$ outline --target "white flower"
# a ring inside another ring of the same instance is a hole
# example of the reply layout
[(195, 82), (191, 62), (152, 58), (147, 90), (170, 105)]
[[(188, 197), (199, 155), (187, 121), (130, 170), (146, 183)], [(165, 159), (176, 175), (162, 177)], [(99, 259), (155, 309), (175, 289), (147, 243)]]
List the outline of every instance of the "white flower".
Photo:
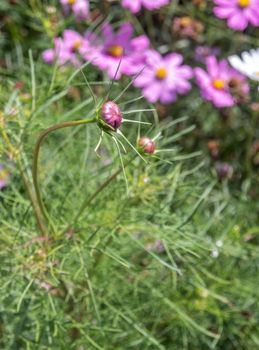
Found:
[(234, 68), (251, 79), (259, 82), (259, 48), (257, 49), (251, 50), (247, 52), (243, 52), (241, 55), (241, 58), (236, 55), (230, 56), (228, 59), (233, 68)]
[(211, 253), (211, 255), (213, 258), (217, 258), (219, 256), (219, 252), (218, 249), (214, 248)]
[(219, 248), (223, 246), (223, 244), (222, 240), (217, 240), (216, 242), (216, 246), (219, 247)]

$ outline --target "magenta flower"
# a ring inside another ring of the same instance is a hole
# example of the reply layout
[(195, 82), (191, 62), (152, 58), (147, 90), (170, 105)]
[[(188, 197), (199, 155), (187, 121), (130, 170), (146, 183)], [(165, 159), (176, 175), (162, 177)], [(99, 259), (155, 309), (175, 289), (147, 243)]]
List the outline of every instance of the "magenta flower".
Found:
[(9, 182), (10, 173), (8, 171), (1, 163), (0, 166), (0, 190), (7, 186)]
[(54, 38), (54, 48), (45, 50), (42, 54), (43, 59), (46, 63), (50, 64), (57, 60), (60, 65), (63, 65), (67, 63), (70, 63), (76, 66), (80, 66), (80, 55), (82, 55), (86, 49), (87, 44), (85, 39), (80, 34), (73, 30), (67, 30), (63, 31), (63, 38)]
[(149, 102), (154, 103), (160, 100), (161, 102), (165, 104), (173, 102), (177, 99), (177, 94), (186, 94), (191, 88), (190, 82), (188, 81), (193, 75), (192, 69), (188, 66), (182, 65), (183, 57), (179, 54), (175, 53), (167, 54), (164, 58), (156, 50), (149, 50), (146, 54), (146, 66), (144, 70), (134, 82), (134, 85), (141, 88), (144, 96)]
[(246, 29), (249, 23), (257, 28), (259, 25), (259, 0), (213, 0), (216, 6), (214, 9), (214, 14), (218, 17), (222, 19), (226, 19), (229, 27), (233, 29), (242, 31)]
[(107, 101), (109, 102), (104, 103), (101, 110), (101, 117), (104, 122), (115, 130), (119, 128), (122, 122), (122, 114), (120, 109), (118, 105), (112, 101)]
[(89, 1), (87, 0), (60, 0), (60, 2), (63, 7), (64, 12), (66, 15), (71, 11), (73, 12), (76, 17), (77, 20), (80, 21), (87, 19), (89, 16)]
[[(246, 96), (249, 92), (249, 87), (245, 77), (232, 68), (230, 66), (226, 60), (217, 61), (216, 56), (211, 56), (206, 59), (207, 72), (201, 68), (195, 68), (194, 70), (197, 83), (201, 90), (201, 94), (204, 99), (211, 102), (218, 108), (230, 107), (236, 104), (240, 95), (240, 94)], [(235, 95), (237, 92), (239, 96)]]
[(43, 51), (42, 56), (43, 59), (45, 63), (50, 64), (52, 64), (55, 60), (55, 50), (53, 49), (47, 49)]
[(143, 67), (145, 63), (145, 53), (149, 46), (149, 39), (144, 35), (133, 38), (133, 26), (129, 23), (123, 23), (115, 34), (110, 24), (105, 24), (102, 29), (101, 36), (97, 38), (94, 36), (90, 42), (91, 47), (85, 50), (84, 59), (93, 60), (93, 64), (97, 66), (102, 70), (107, 71), (110, 78), (114, 78), (117, 70), (116, 80), (120, 78), (122, 73), (123, 74), (131, 75), (139, 72)]
[(160, 8), (161, 7), (170, 3), (170, 0), (122, 0), (122, 6), (128, 9), (133, 13), (136, 13), (140, 11), (142, 6), (149, 10), (155, 10)]

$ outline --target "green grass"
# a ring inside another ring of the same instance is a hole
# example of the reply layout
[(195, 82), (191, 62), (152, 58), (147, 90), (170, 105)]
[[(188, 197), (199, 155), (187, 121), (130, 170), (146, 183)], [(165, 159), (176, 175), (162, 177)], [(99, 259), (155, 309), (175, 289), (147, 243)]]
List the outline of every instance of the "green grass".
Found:
[[(106, 136), (98, 158), (93, 150), (98, 140), (99, 131), (95, 125), (61, 130), (48, 136), (41, 150), (39, 172), (43, 198), (51, 219), (53, 227), (47, 240), (40, 239), (31, 204), (27, 197), (18, 167), (12, 164), (12, 182), (1, 194), (1, 349), (78, 349), (82, 346), (91, 349), (247, 349), (252, 350), (258, 348), (258, 313), (255, 307), (258, 294), (256, 286), (258, 249), (254, 243), (258, 228), (254, 227), (256, 212), (245, 196), (237, 200), (229, 194), (227, 183), (218, 184), (208, 172), (201, 156), (187, 157), (177, 142), (194, 128), (185, 126), (186, 117), (157, 124), (151, 113), (143, 113), (142, 120), (154, 122), (154, 127), (135, 125), (122, 129), (133, 144), (139, 132), (155, 135), (160, 129), (163, 137), (158, 142), (159, 148), (172, 148), (171, 152), (158, 154), (164, 159), (150, 159), (146, 165), (139, 156), (125, 169), (130, 191), (127, 196), (124, 178), (121, 172), (86, 208), (77, 221), (73, 221), (81, 206), (120, 166), (117, 150), (111, 138)], [(5, 124), (8, 135), (19, 155), (23, 169), (30, 179), (33, 147), (40, 130), (59, 121), (71, 120), (92, 115), (93, 103), (85, 84), (78, 90), (80, 98), (70, 97), (62, 82), (56, 84), (62, 77), (58, 72), (51, 94), (44, 94), (52, 78), (39, 79), (40, 73), (31, 58), (32, 83), (27, 85), (36, 92), (26, 101), (20, 92), (6, 93), (9, 97), (6, 108), (17, 108), (17, 113)], [(127, 105), (127, 109), (145, 109), (145, 103), (140, 100)], [(210, 256), (219, 239), (223, 242), (217, 259)], [(123, 157), (125, 164), (135, 152), (126, 144), (127, 152)], [(155, 249), (157, 240), (163, 244), (163, 252)], [(82, 77), (79, 73), (75, 81), (82, 84)], [(67, 226), (71, 227), (70, 232), (63, 232)], [(247, 241), (249, 230), (253, 239)], [(133, 98), (128, 94), (122, 101)], [(244, 207), (249, 215), (243, 215)], [(112, 94), (117, 94), (115, 85)]]
[[(11, 174), (10, 183), (0, 193), (0, 350), (65, 350), (69, 349), (138, 350), (237, 350), (257, 350), (259, 346), (258, 279), (258, 203), (256, 199), (256, 168), (247, 157), (251, 143), (256, 137), (251, 111), (247, 108), (232, 110), (228, 119), (221, 118), (220, 113), (201, 101), (196, 90), (167, 109), (165, 120), (157, 111), (143, 111), (155, 108), (142, 99), (137, 90), (130, 88), (120, 96), (131, 81), (125, 78), (113, 84), (109, 98), (117, 98), (123, 111), (143, 110), (132, 114), (125, 114), (126, 118), (152, 123), (152, 125), (124, 124), (121, 130), (134, 147), (140, 134), (154, 137), (162, 132), (156, 143), (159, 150), (168, 150), (142, 160), (122, 137), (127, 152), (120, 151), (126, 171), (124, 176), (116, 145), (110, 135), (105, 135), (98, 156), (94, 151), (101, 132), (95, 124), (59, 130), (47, 136), (40, 151), (39, 174), (41, 194), (49, 216), (48, 236), (43, 236), (38, 227), (28, 189), (33, 193), (32, 178), (33, 152), (37, 138), (42, 130), (58, 123), (92, 117), (95, 113), (95, 101), (100, 102), (107, 94), (110, 84), (108, 78), (87, 64), (83, 69), (87, 82), (79, 69), (43, 65), (38, 52), (50, 45), (49, 39), (69, 23), (62, 20), (56, 28), (49, 27), (50, 15), (46, 15), (46, 8), (36, 1), (25, 6), (18, 4), (15, 12), (10, 4), (4, 1), (0, 6), (9, 16), (0, 45), (4, 48), (7, 67), (1, 67), (0, 96), (0, 162), (7, 166)], [(221, 140), (222, 157), (234, 164), (235, 176), (232, 181), (219, 182), (205, 148), (207, 141), (214, 136)], [(211, 25), (206, 32), (210, 46), (222, 41), (222, 46), (234, 52), (240, 42), (228, 34), (223, 38)], [(176, 8), (171, 8), (164, 25), (168, 30), (173, 10), (179, 15), (197, 10), (186, 1)], [(143, 24), (155, 44), (156, 37), (148, 23), (151, 18), (144, 17)], [(22, 27), (32, 34), (24, 41)], [(20, 90), (13, 87), (18, 80), (25, 84)], [(144, 30), (138, 22), (136, 26), (139, 35)], [(162, 34), (165, 41), (169, 32), (165, 30)], [(94, 98), (89, 90), (89, 83), (94, 92)], [(121, 12), (115, 8), (114, 17)], [(186, 57), (192, 48), (187, 46)]]

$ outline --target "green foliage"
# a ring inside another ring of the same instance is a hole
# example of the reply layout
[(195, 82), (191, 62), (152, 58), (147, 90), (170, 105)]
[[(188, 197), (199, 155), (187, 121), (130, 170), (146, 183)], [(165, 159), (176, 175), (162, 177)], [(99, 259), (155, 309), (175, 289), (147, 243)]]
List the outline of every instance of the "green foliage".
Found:
[[(123, 124), (122, 131), (135, 147), (139, 135), (155, 136), (162, 132), (157, 141), (158, 150), (167, 150), (143, 161), (122, 138), (128, 153), (122, 155), (129, 188), (128, 195), (116, 145), (109, 136), (105, 135), (98, 157), (94, 150), (101, 132), (95, 124), (59, 130), (46, 138), (40, 153), (39, 178), (43, 200), (50, 217), (49, 235), (44, 237), (39, 230), (28, 191), (32, 186), (31, 170), (33, 150), (40, 131), (56, 123), (92, 117), (95, 113), (95, 103), (81, 72), (70, 67), (62, 68), (44, 66), (37, 54), (42, 42), (53, 35), (44, 16), (46, 9), (34, 11), (31, 5), (19, 8), (15, 14), (11, 10), (11, 5), (4, 1), (1, 5), (11, 19), (11, 30), (5, 29), (6, 40), (3, 44), (12, 67), (1, 68), (0, 110), (0, 162), (7, 166), (11, 174), (10, 184), (0, 192), (0, 349), (62, 350), (72, 349), (139, 350), (154, 349), (177, 350), (233, 349), (256, 350), (259, 346), (258, 280), (258, 203), (250, 195), (257, 176), (250, 164), (245, 167), (239, 160), (245, 157), (251, 140), (247, 140), (247, 149), (241, 149), (241, 145), (253, 131), (249, 111), (243, 116), (238, 109), (228, 129), (223, 120), (218, 121), (218, 113), (200, 101), (195, 93), (189, 98), (194, 102), (189, 105), (182, 99), (173, 108), (173, 113), (161, 121), (156, 112), (140, 112), (126, 117), (152, 123), (152, 125)], [(218, 181), (215, 173), (209, 167), (209, 158), (201, 151), (208, 137), (216, 135), (224, 139), (224, 154), (230, 154), (243, 177), (232, 183)], [(110, 82), (88, 65), (83, 70), (99, 102), (106, 96)], [(152, 109), (130, 87), (119, 101), (122, 111)], [(126, 79), (112, 85), (111, 98), (116, 98), (130, 81)], [(18, 36), (20, 26), (24, 26), (33, 33), (29, 42)], [(24, 87), (16, 87), (17, 80), (23, 81)], [(19, 50), (21, 45), (26, 53), (24, 57)], [(234, 135), (241, 128), (239, 138)]]
[[(86, 347), (92, 349), (232, 349), (237, 348), (256, 349), (258, 345), (258, 313), (255, 307), (258, 296), (256, 283), (258, 248), (253, 244), (257, 230), (253, 225), (255, 214), (243, 217), (243, 207), (249, 212), (249, 200), (244, 197), (238, 202), (228, 194), (227, 184), (217, 185), (206, 172), (204, 162), (198, 157), (187, 156), (179, 147), (178, 140), (182, 137), (185, 117), (170, 121), (165, 120), (159, 126), (163, 136), (158, 143), (160, 149), (171, 146), (172, 152), (162, 153), (165, 160), (153, 159), (146, 164), (138, 157), (126, 169), (130, 192), (127, 197), (123, 178), (120, 174), (90, 204), (76, 222), (72, 222), (81, 206), (108, 177), (120, 167), (116, 149), (110, 138), (105, 137), (100, 160), (93, 151), (98, 139), (98, 129), (94, 126), (65, 129), (49, 135), (43, 146), (40, 159), (40, 177), (43, 197), (55, 229), (54, 234), (47, 238), (39, 237), (32, 209), (21, 180), (18, 167), (13, 166), (11, 183), (1, 195), (1, 349), (61, 349)], [(24, 93), (15, 90), (11, 95), (8, 90), (2, 93), (3, 101), (9, 96), (6, 108), (17, 109), (15, 114), (7, 118), (6, 129), (15, 148), (22, 156), (23, 171), (29, 172), (35, 139), (39, 130), (57, 122), (91, 116), (93, 109), (93, 102), (85, 85), (80, 88), (80, 101), (67, 88), (59, 71), (51, 93), (46, 94), (51, 79), (47, 77), (42, 82), (36, 78), (41, 76), (38, 66), (31, 65), (33, 83), (27, 85), (36, 90), (35, 101), (33, 92), (24, 102)], [(125, 129), (131, 141), (135, 143), (138, 126)], [(145, 107), (141, 101), (126, 105), (131, 110)], [(141, 132), (156, 134), (157, 125), (154, 130), (147, 126), (141, 126)], [(78, 73), (74, 84), (82, 83), (82, 77)], [(150, 121), (153, 115), (147, 113), (141, 119)], [(217, 258), (211, 255), (216, 249), (220, 252)], [(134, 152), (129, 149), (124, 161)], [(222, 247), (217, 247), (216, 242), (222, 242)]]

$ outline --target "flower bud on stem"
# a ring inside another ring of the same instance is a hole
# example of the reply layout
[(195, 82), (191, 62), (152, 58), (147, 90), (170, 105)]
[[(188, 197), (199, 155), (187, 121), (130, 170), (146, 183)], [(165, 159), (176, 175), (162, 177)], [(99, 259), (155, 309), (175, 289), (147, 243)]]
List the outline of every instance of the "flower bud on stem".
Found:
[(151, 139), (145, 136), (142, 136), (138, 141), (138, 145), (140, 149), (143, 153), (150, 154), (154, 154), (156, 149), (156, 147), (155, 142)]

